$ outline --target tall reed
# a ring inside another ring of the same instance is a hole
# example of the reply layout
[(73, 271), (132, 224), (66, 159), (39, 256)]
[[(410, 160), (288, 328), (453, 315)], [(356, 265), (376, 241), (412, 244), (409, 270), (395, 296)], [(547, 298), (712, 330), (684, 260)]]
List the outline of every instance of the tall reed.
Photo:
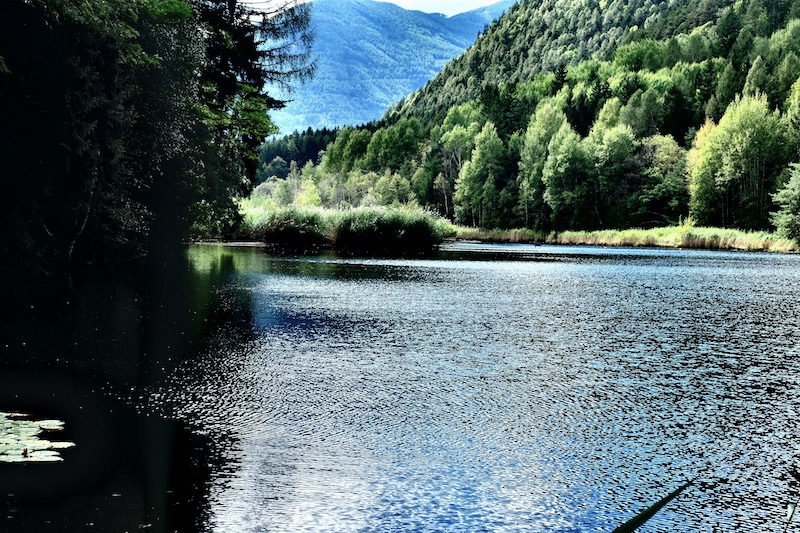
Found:
[(645, 229), (552, 232), (546, 235), (529, 230), (485, 230), (470, 228), (458, 228), (457, 239), (478, 240), (486, 242), (526, 243), (541, 243), (567, 245), (623, 246), (634, 247), (658, 247), (696, 249), (758, 251), (791, 252), (800, 251), (798, 243), (769, 232), (753, 232), (724, 228), (696, 227), (690, 223), (679, 226)]
[(393, 254), (402, 253), (422, 254), (432, 252), (445, 237), (453, 235), (452, 226), (441, 218), (420, 210), (404, 209), (359, 208), (359, 209), (331, 212), (331, 241), (336, 250), (355, 253), (361, 252)]
[(292, 207), (283, 207), (272, 209), (251, 209), (244, 212), (244, 220), (241, 231), (241, 237), (288, 249), (299, 250), (312, 249), (327, 244), (330, 231), (328, 219), (321, 210)]
[(246, 203), (242, 209), (244, 220), (240, 237), (259, 241), (291, 250), (312, 249), (322, 246), (330, 246), (343, 253), (391, 254), (420, 254), (431, 253), (444, 238), (454, 236), (455, 232), (452, 225), (440, 217), (418, 209), (394, 208), (362, 208), (347, 210), (334, 210), (295, 207), (267, 208)]

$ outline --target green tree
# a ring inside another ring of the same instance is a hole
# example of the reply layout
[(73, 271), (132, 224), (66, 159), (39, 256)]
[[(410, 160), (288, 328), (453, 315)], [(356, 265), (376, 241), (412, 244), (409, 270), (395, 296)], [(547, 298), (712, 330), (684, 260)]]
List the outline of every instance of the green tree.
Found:
[(321, 197), (317, 186), (313, 180), (308, 178), (302, 180), (301, 184), (300, 193), (295, 197), (294, 202), (297, 206), (318, 207), (322, 205)]
[(565, 64), (561, 62), (554, 72), (553, 80), (551, 88), (551, 94), (554, 95), (558, 93), (567, 82), (567, 70)]
[(643, 173), (641, 186), (633, 214), (636, 226), (651, 227), (678, 224), (680, 220), (688, 215), (689, 193), (686, 181), (686, 151), (670, 136), (658, 135), (642, 140), (643, 149), (641, 156), (646, 167)]
[(357, 166), (359, 161), (366, 155), (371, 139), (371, 133), (367, 130), (354, 130), (349, 136), (343, 150), (340, 170), (344, 172), (348, 172)]
[(274, 176), (280, 178), (284, 178), (288, 175), (289, 169), (288, 163), (280, 156), (276, 156), (269, 164), (265, 164), (262, 170), (263, 174), (268, 177)]
[(597, 204), (598, 223), (603, 227), (623, 228), (632, 225), (631, 215), (635, 210), (635, 205), (639, 190), (640, 166), (636, 157), (639, 144), (632, 129), (628, 125), (620, 124), (593, 137), (599, 137), (598, 142), (594, 145), (593, 156), (597, 173)]
[(497, 174), (502, 167), (505, 148), (493, 123), (487, 122), (475, 140), (475, 146), (470, 159), (464, 165), (455, 186), (454, 202), (462, 222), (471, 221), (475, 225), (481, 226), (483, 222), (483, 199), (485, 194), (484, 185), (488, 178)]
[(336, 136), (335, 140), (327, 146), (323, 160), (323, 166), (326, 172), (333, 173), (341, 171), (345, 165), (344, 160), (344, 156), (345, 148), (348, 144), (350, 137), (355, 130), (349, 126), (341, 129)]
[(719, 39), (719, 52), (721, 57), (727, 57), (732, 49), (741, 30), (742, 24), (738, 12), (733, 6), (724, 10), (717, 25), (717, 32)]
[(766, 63), (759, 54), (754, 61), (747, 75), (743, 91), (743, 95), (752, 97), (758, 94), (763, 94), (768, 93), (771, 88), (771, 77), (768, 71)]
[(0, 139), (0, 148), (11, 189), (0, 205), (0, 221), (5, 229), (1, 242), (4, 260), (48, 271), (65, 271), (84, 261), (118, 260), (137, 256), (152, 248), (181, 243), (192, 223), (213, 230), (224, 230), (238, 215), (232, 196), (248, 194), (259, 162), (257, 147), (273, 129), (266, 112), (280, 104), (264, 92), (265, 81), (290, 81), (308, 73), (308, 6), (275, 5), (277, 9), (267, 14), (228, 0), (117, 0), (113, 2), (13, 1), (0, 4), (0, 50), (5, 68), (0, 76), (0, 112), (5, 120)]
[(543, 170), (547, 156), (547, 148), (552, 138), (567, 121), (566, 116), (559, 106), (552, 100), (546, 100), (541, 103), (533, 117), (526, 131), (520, 156), (518, 180), (519, 192), (519, 203), (525, 219), (525, 225), (537, 229), (543, 229), (549, 224), (550, 216), (548, 204), (544, 201), (545, 188), (542, 179)]
[(707, 114), (712, 120), (719, 121), (728, 105), (728, 104), (734, 100), (736, 95), (741, 93), (743, 88), (743, 78), (732, 63), (727, 63), (718, 81), (714, 97), (714, 105), (707, 108)]
[(771, 215), (771, 220), (777, 231), (781, 235), (787, 238), (800, 242), (800, 165), (796, 164), (791, 164), (791, 168), (788, 181), (773, 197), (774, 203), (779, 209)]
[(786, 128), (788, 144), (788, 159), (796, 161), (800, 160), (800, 78), (792, 85), (789, 96), (785, 104), (786, 112), (783, 118)]
[(771, 112), (765, 96), (752, 98), (743, 98), (732, 103), (719, 123), (718, 138), (722, 155), (722, 165), (717, 176), (717, 183), (723, 190), (725, 206), (724, 224), (747, 229), (764, 229), (770, 224), (768, 216), (771, 208), (770, 195), (774, 190), (778, 176), (786, 165), (785, 136), (783, 125), (777, 112)]
[(292, 184), (286, 179), (278, 180), (278, 181), (272, 196), (273, 199), (278, 206), (286, 206), (291, 205), (294, 201), (294, 192)]
[(597, 227), (597, 211), (595, 201), (594, 167), (591, 155), (577, 133), (567, 123), (563, 123), (551, 140), (548, 147), (548, 154), (542, 173), (542, 180), (545, 186), (544, 200), (552, 210), (551, 219), (552, 225), (557, 229), (592, 229)]
[(435, 177), (433, 185), (436, 191), (441, 197), (444, 204), (444, 213), (446, 217), (450, 217), (450, 200), (452, 197), (452, 192), (450, 183), (441, 172)]
[(692, 147), (687, 156), (687, 171), (689, 178), (689, 188), (690, 198), (689, 207), (691, 216), (701, 225), (722, 225), (721, 195), (716, 183), (716, 173), (721, 165), (721, 154), (714, 139), (717, 126), (710, 119), (700, 129), (695, 136)]
[(620, 111), (620, 121), (625, 124), (631, 127), (637, 138), (640, 138), (652, 135), (659, 131), (663, 117), (663, 104), (657, 92), (652, 88), (645, 91), (637, 91)]
[(690, 157), (690, 191), (692, 195), (690, 206), (699, 222), (708, 222), (747, 229), (762, 229), (768, 227), (771, 207), (771, 194), (775, 189), (778, 177), (787, 163), (785, 124), (777, 112), (770, 112), (766, 96), (737, 98), (727, 109), (718, 126), (709, 126), (702, 139), (696, 144)]
[(481, 211), (482, 215), (481, 222), (481, 227), (492, 228), (498, 228), (501, 224), (501, 201), (494, 175), (490, 173), (483, 184), (481, 195)]
[(200, 73), (200, 101), (205, 132), (203, 159), (205, 174), (201, 192), (202, 205), (207, 206), (200, 225), (206, 227), (220, 220), (230, 219), (230, 230), (236, 224), (238, 211), (235, 199), (249, 193), (259, 160), (258, 149), (269, 135), (277, 133), (277, 129), (269, 118), (269, 110), (282, 107), (283, 103), (270, 96), (265, 88), (269, 85), (287, 86), (294, 81), (301, 81), (313, 74), (314, 65), (310, 60), (310, 50), (313, 34), (309, 29), (310, 5), (284, 0), (267, 3), (265, 8), (254, 8), (234, 0), (192, 0), (205, 33), (205, 63)]
[(784, 103), (791, 93), (792, 86), (800, 77), (800, 59), (794, 52), (790, 51), (785, 56), (778, 69), (777, 76), (777, 94), (775, 101), (780, 104)]

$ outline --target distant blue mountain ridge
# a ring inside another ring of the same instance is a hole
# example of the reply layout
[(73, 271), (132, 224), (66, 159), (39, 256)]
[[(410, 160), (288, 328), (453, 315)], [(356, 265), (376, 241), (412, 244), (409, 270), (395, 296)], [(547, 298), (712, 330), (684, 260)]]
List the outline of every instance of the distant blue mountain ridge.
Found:
[(367, 0), (313, 0), (312, 24), (317, 32), (313, 50), (317, 60), (317, 73), (314, 79), (282, 97), (293, 100), (283, 109), (273, 112), (272, 117), (284, 135), (299, 130), (362, 124), (380, 118), (390, 106), (424, 85), (449, 61), (461, 54), (474, 43), (479, 32), (514, 4), (517, 0), (503, 0), (493, 5), (449, 17), (405, 9), (390, 3)]

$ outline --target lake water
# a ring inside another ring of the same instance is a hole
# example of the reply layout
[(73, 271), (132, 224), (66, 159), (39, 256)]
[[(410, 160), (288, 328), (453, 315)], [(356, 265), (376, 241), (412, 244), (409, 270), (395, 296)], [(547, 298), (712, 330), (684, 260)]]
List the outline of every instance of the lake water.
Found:
[[(245, 532), (610, 531), (691, 478), (696, 482), (654, 517), (641, 531), (783, 532), (788, 504), (800, 501), (800, 486), (790, 473), (800, 467), (800, 256), (661, 250), (458, 244), (427, 260), (271, 256), (256, 247), (191, 246), (186, 264), (151, 267), (144, 283), (138, 274), (86, 282), (76, 301), (50, 312), (5, 320), (5, 393), (0, 392), (0, 409), (31, 410), (43, 417), (61, 416), (75, 448), (65, 452), (60, 470), (19, 471), (20, 465), (1, 466), (15, 481), (0, 481), (0, 493), (9, 493), (0, 530), (123, 530)], [(54, 471), (67, 478), (46, 502), (37, 496)], [(70, 470), (108, 456), (78, 487)]]

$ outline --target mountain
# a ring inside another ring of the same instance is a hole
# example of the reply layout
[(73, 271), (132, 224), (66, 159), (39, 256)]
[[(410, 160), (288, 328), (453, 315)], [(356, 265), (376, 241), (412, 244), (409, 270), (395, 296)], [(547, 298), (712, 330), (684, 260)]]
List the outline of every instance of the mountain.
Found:
[(272, 117), (284, 134), (299, 130), (360, 124), (379, 118), (388, 107), (424, 85), (449, 61), (463, 52), (474, 42), (478, 33), (514, 4), (516, 0), (504, 0), (496, 4), (450, 17), (404, 9), (394, 4), (369, 0), (314, 0), (312, 22), (316, 32), (315, 51), (317, 58), (317, 73), (315, 78), (286, 97), (292, 100), (284, 109), (273, 113)]

